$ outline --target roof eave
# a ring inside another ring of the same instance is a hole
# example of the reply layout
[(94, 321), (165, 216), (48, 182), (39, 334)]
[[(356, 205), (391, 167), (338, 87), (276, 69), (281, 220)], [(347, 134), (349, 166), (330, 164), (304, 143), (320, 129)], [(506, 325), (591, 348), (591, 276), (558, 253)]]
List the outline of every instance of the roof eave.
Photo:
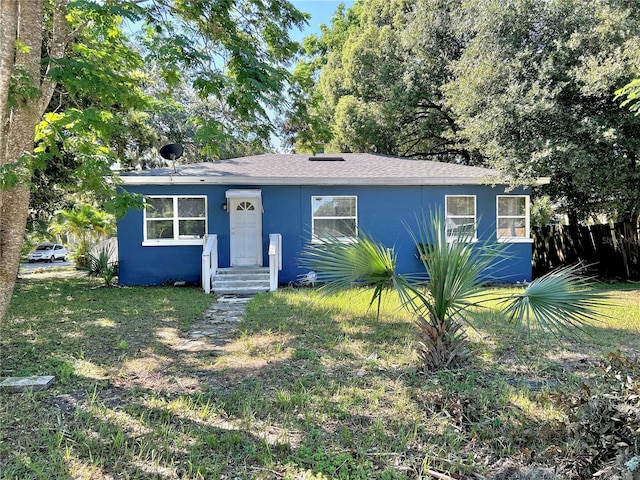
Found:
[(285, 177), (279, 178), (275, 177), (205, 176), (121, 176), (122, 184), (127, 185), (199, 185), (203, 184), (220, 185), (338, 185), (346, 186), (351, 185), (388, 185), (392, 186), (407, 185), (430, 185), (434, 186), (453, 185), (481, 185), (502, 184), (494, 179), (483, 177), (447, 177), (407, 178), (396, 177), (388, 178), (315, 178)]

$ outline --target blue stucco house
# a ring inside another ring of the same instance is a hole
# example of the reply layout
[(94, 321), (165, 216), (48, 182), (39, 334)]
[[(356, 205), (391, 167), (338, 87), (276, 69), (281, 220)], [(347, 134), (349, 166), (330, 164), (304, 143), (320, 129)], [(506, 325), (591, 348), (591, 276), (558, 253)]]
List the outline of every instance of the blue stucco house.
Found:
[(446, 212), (447, 232), (453, 237), (462, 232), (469, 241), (482, 245), (485, 241), (508, 242), (509, 259), (487, 275), (499, 282), (530, 281), (532, 246), (529, 231), (529, 189), (508, 190), (499, 180), (494, 170), (484, 168), (371, 154), (307, 155), (301, 154), (267, 154), (219, 161), (127, 173), (121, 175), (124, 190), (145, 196), (146, 209), (129, 211), (118, 223), (119, 279), (121, 285), (156, 285), (181, 281), (202, 283), (204, 290), (217, 292), (215, 279), (232, 269), (270, 272), (268, 288), (296, 280), (304, 273), (299, 264), (300, 253), (307, 242), (320, 241), (326, 233), (345, 242), (352, 241), (361, 230), (384, 245), (395, 246), (398, 256), (398, 269), (402, 272), (419, 272), (423, 269), (405, 225), (415, 225), (416, 214), (440, 208)]

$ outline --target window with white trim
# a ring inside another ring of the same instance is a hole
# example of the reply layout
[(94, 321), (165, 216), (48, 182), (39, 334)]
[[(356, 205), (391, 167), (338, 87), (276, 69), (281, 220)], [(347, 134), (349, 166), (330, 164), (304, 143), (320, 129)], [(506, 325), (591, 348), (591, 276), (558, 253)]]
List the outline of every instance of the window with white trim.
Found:
[(179, 244), (201, 244), (207, 230), (206, 205), (206, 196), (150, 196), (145, 199), (146, 205), (144, 211), (144, 245)]
[(476, 210), (476, 195), (445, 195), (446, 227), (446, 235), (448, 241), (462, 240), (465, 241), (477, 241)]
[(530, 236), (529, 203), (529, 195), (505, 195), (503, 196), (497, 196), (497, 237), (499, 241), (528, 240)]
[(312, 237), (314, 241), (322, 241), (328, 239), (335, 239), (346, 242), (353, 241), (357, 238), (357, 196), (312, 196)]

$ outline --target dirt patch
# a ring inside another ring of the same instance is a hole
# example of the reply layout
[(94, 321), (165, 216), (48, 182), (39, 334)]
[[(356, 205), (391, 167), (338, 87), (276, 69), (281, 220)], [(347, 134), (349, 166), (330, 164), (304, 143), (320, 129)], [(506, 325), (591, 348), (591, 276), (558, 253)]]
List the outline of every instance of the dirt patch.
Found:
[(50, 399), (47, 403), (59, 409), (63, 415), (73, 415), (79, 403), (85, 400), (86, 395), (86, 391), (74, 391), (69, 393), (56, 395)]
[(50, 266), (26, 267), (21, 265), (19, 272), (19, 278), (27, 280), (33, 278), (41, 279), (50, 278), (86, 278), (87, 274), (86, 270), (79, 270), (74, 267), (64, 266), (57, 267), (55, 266)]

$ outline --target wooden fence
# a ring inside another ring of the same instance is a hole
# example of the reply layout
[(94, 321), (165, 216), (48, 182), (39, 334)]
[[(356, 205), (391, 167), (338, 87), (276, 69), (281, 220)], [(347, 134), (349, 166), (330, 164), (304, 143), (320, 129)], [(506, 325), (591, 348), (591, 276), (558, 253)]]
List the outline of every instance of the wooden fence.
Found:
[(532, 228), (532, 235), (534, 239), (533, 252), (533, 276), (537, 277), (557, 267), (572, 264), (581, 261), (589, 265), (590, 273), (606, 278), (632, 280), (640, 280), (640, 230), (629, 223), (619, 223), (612, 225), (572, 226), (547, 226), (539, 228)]

